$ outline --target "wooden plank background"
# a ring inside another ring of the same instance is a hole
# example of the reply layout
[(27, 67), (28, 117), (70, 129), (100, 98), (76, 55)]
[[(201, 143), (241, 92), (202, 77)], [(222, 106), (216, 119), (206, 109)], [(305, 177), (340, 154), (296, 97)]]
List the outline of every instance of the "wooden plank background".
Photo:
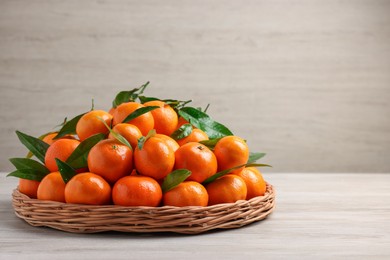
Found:
[(321, 1), (304, 0), (248, 1), (118, 1), (0, 0), (0, 131), (0, 171), (12, 170), (7, 158), (24, 156), (25, 150), (18, 141), (14, 132), (18, 130), (37, 136), (52, 129), (66, 117), (71, 117), (89, 109), (92, 97), (96, 108), (108, 109), (116, 92), (138, 86), (147, 81), (152, 81), (147, 94), (164, 98), (193, 99), (196, 106), (211, 104), (209, 111), (213, 118), (229, 126), (235, 134), (244, 137), (253, 151), (263, 151), (269, 153), (263, 162), (272, 164), (275, 168), (263, 170), (269, 172), (390, 172), (390, 1), (374, 0), (341, 1), (337, 0)]

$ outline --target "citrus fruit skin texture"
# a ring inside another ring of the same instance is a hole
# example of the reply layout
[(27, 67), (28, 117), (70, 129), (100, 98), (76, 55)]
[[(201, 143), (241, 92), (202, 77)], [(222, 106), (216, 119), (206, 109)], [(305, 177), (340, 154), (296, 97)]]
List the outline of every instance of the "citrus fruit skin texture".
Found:
[(186, 179), (201, 183), (205, 180), (213, 175), (217, 172), (217, 161), (216, 157), (212, 151), (204, 145), (196, 142), (190, 142), (180, 147), (175, 153), (175, 169), (187, 169), (191, 171), (191, 175)]
[(171, 172), (174, 166), (175, 160), (175, 154), (173, 150), (168, 146), (164, 140), (157, 137), (151, 137), (145, 141), (142, 149), (136, 148), (134, 152), (134, 161), (136, 170), (139, 174), (151, 177), (157, 180), (161, 180)]
[[(134, 150), (138, 143), (138, 139), (143, 136), (142, 135), (141, 131), (139, 130), (137, 126), (130, 124), (124, 123), (120, 123), (116, 125), (111, 129), (115, 132), (118, 133), (124, 137), (130, 144), (131, 145), (133, 150)], [(115, 139), (115, 137), (110, 133), (108, 137), (110, 139)]]
[(95, 205), (101, 205), (110, 204), (111, 200), (111, 186), (100, 176), (90, 172), (84, 172), (76, 175), (69, 180), (65, 187), (65, 199), (66, 203), (82, 204)]
[(245, 182), (247, 187), (247, 194), (246, 199), (248, 200), (254, 197), (261, 196), (265, 195), (266, 189), (266, 183), (264, 180), (262, 175), (259, 170), (254, 167), (246, 167), (248, 168), (244, 168), (241, 172), (235, 174), (241, 177)]
[(20, 178), (18, 188), (20, 192), (26, 195), (31, 198), (36, 199), (37, 197), (37, 190), (39, 186), (40, 182), (39, 181), (24, 179)]
[(203, 131), (199, 129), (195, 128), (193, 128), (191, 134), (181, 139), (177, 140), (177, 143), (181, 146), (182, 146), (187, 143), (192, 142), (198, 142), (202, 141), (209, 140), (209, 138), (207, 134)]
[(42, 179), (37, 191), (37, 198), (41, 200), (48, 200), (52, 201), (65, 202), (65, 183), (62, 178), (60, 172), (52, 172), (47, 175)]
[(101, 110), (92, 110), (83, 115), (79, 120), (76, 126), (76, 132), (81, 142), (91, 136), (99, 133), (108, 134), (109, 130), (108, 129), (101, 120), (103, 120), (108, 126), (111, 125), (112, 117), (113, 119), (112, 115), (105, 111)]
[(77, 147), (80, 143), (78, 140), (68, 139), (59, 139), (50, 145), (46, 152), (45, 157), (45, 166), (51, 171), (49, 172), (54, 172), (58, 171), (58, 168), (55, 159), (56, 158), (60, 159), (60, 160), (65, 162), (72, 153)]
[(114, 126), (120, 123), (129, 123), (134, 125), (138, 127), (142, 134), (142, 135), (146, 136), (150, 130), (154, 129), (154, 120), (153, 116), (150, 111), (137, 117), (129, 121), (125, 122), (123, 122), (128, 115), (129, 115), (138, 109), (141, 108), (145, 107), (145, 106), (139, 103), (135, 102), (126, 102), (128, 103), (123, 103), (115, 108), (113, 112), (113, 124)]
[(240, 177), (236, 175), (232, 174), (228, 174), (223, 176), (205, 186), (209, 196), (209, 201), (208, 205), (213, 205), (223, 203), (234, 203), (239, 200), (245, 200), (247, 195), (247, 188), (244, 180)]
[(126, 176), (117, 181), (114, 186), (112, 192), (112, 197), (114, 205), (129, 206), (149, 206), (154, 207), (159, 206), (162, 198), (162, 191), (160, 186), (158, 182), (152, 178), (145, 176), (141, 176)]
[(106, 140), (99, 141), (90, 151), (87, 159), (89, 170), (94, 173), (101, 176), (108, 182), (113, 185), (117, 180), (126, 175), (132, 174), (133, 166), (133, 154), (132, 149), (123, 144), (116, 140), (108, 139), (104, 139)]
[(167, 135), (171, 135), (175, 130), (177, 126), (178, 122), (178, 116), (174, 109), (162, 101), (154, 100), (156, 101), (150, 101), (143, 104), (146, 106), (156, 106), (160, 107), (151, 111), (154, 119), (154, 127), (157, 133)]
[(163, 204), (167, 206), (175, 206), (179, 207), (190, 206), (203, 206), (203, 207), (208, 205), (208, 195), (207, 191), (203, 185), (197, 182), (191, 181), (184, 181), (174, 188), (170, 190), (163, 195)]
[[(246, 143), (242, 138), (235, 136), (226, 136), (219, 140), (215, 146), (214, 153), (217, 159), (218, 165), (218, 172), (224, 170), (232, 168), (247, 163), (249, 156), (249, 149)], [(236, 173), (241, 171), (244, 168), (242, 167), (231, 172)]]
[(169, 136), (162, 134), (155, 134), (155, 137), (162, 139), (174, 152), (180, 147), (178, 143), (172, 138)]

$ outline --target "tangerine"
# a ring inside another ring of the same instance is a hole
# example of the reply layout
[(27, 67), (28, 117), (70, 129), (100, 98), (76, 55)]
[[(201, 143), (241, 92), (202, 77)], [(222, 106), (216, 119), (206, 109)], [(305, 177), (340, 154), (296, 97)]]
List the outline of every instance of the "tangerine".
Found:
[(209, 138), (207, 134), (203, 131), (197, 128), (194, 128), (190, 134), (182, 139), (176, 140), (179, 145), (181, 146), (187, 143), (192, 142), (198, 142), (206, 140), (209, 140)]
[(144, 103), (145, 106), (158, 106), (159, 108), (151, 111), (152, 114), (154, 119), (154, 127), (157, 133), (159, 134), (170, 135), (174, 132), (177, 127), (178, 121), (178, 116), (174, 109), (163, 101), (155, 100)]
[(19, 178), (19, 184), (18, 188), (20, 192), (26, 195), (31, 198), (36, 199), (37, 197), (37, 190), (39, 186), (40, 182), (38, 181), (26, 179)]
[[(138, 139), (143, 136), (142, 135), (141, 131), (139, 130), (137, 126), (131, 124), (125, 123), (120, 123), (116, 125), (115, 125), (112, 130), (115, 132), (120, 134), (121, 135), (129, 142), (134, 150), (138, 143)], [(115, 139), (115, 137), (110, 133), (108, 137), (110, 139)]]
[(208, 195), (207, 191), (203, 185), (197, 182), (193, 181), (184, 181), (174, 188), (170, 190), (163, 195), (163, 204), (169, 206), (175, 206), (179, 207), (190, 206), (208, 206)]
[(55, 159), (56, 158), (60, 159), (62, 161), (66, 161), (68, 158), (70, 156), (80, 143), (78, 140), (70, 139), (59, 139), (50, 145), (46, 152), (45, 157), (45, 163), (46, 167), (51, 171), (49, 172), (54, 172), (58, 171), (58, 168)]
[[(249, 156), (249, 149), (246, 143), (242, 138), (235, 136), (225, 136), (218, 141), (214, 149), (214, 153), (217, 159), (218, 163), (218, 171), (229, 169), (247, 163)], [(242, 170), (244, 168), (242, 167), (231, 172), (232, 173), (236, 173)]]
[(168, 144), (163, 139), (153, 136), (146, 140), (141, 150), (138, 146), (137, 146), (134, 152), (134, 161), (136, 170), (142, 175), (148, 176), (158, 180), (162, 179), (171, 172), (174, 166), (175, 160), (175, 154)]
[(102, 110), (93, 110), (88, 112), (81, 117), (77, 123), (76, 128), (76, 132), (81, 142), (91, 136), (99, 133), (108, 134), (109, 130), (107, 128), (101, 120), (103, 120), (110, 127), (113, 116), (107, 112)]
[(186, 179), (189, 180), (196, 181), (200, 183), (216, 173), (217, 171), (217, 161), (216, 157), (212, 151), (204, 145), (196, 142), (190, 142), (180, 147), (175, 153), (175, 169), (186, 169), (192, 171), (191, 175)]
[(161, 139), (165, 141), (168, 146), (175, 152), (180, 146), (179, 145), (174, 139), (169, 136), (162, 134), (155, 134), (154, 136)]
[(116, 108), (112, 107), (111, 107), (108, 112), (110, 114), (113, 116), (114, 112)]
[(155, 207), (159, 205), (161, 201), (162, 197), (162, 191), (160, 186), (158, 182), (154, 179), (150, 177), (144, 176), (136, 175), (134, 176), (126, 176), (118, 180), (113, 187), (112, 192), (112, 197), (114, 205), (131, 206), (148, 206)]
[(129, 115), (138, 109), (141, 108), (145, 107), (145, 106), (139, 103), (135, 102), (125, 102), (127, 103), (123, 103), (115, 108), (113, 112), (113, 124), (114, 126), (120, 123), (129, 123), (134, 125), (138, 127), (142, 134), (145, 136), (149, 133), (148, 132), (154, 128), (154, 120), (153, 115), (149, 112), (143, 114), (129, 121), (125, 122), (123, 122), (126, 118)]
[(89, 170), (94, 173), (103, 177), (105, 180), (111, 184), (113, 184), (122, 177), (131, 173), (133, 169), (133, 154), (132, 149), (116, 140), (110, 139), (100, 140), (95, 146), (94, 145), (91, 149), (88, 155), (87, 160)]
[(89, 172), (85, 172), (77, 174), (71, 178), (65, 187), (65, 199), (66, 203), (84, 204), (93, 205), (103, 205), (111, 203), (111, 186), (100, 176), (96, 174)]
[(245, 182), (247, 187), (247, 194), (246, 199), (248, 200), (254, 197), (261, 196), (265, 195), (266, 189), (266, 183), (262, 175), (258, 169), (254, 167), (246, 167), (240, 172), (235, 174), (241, 177)]
[(236, 175), (232, 174), (227, 174), (206, 185), (206, 189), (209, 195), (209, 201), (208, 205), (213, 205), (223, 203), (233, 203), (239, 200), (245, 200), (247, 195), (247, 188), (244, 180), (240, 177)]
[(51, 172), (42, 179), (37, 191), (37, 198), (40, 200), (48, 200), (52, 201), (65, 202), (65, 183), (60, 173), (61, 172)]

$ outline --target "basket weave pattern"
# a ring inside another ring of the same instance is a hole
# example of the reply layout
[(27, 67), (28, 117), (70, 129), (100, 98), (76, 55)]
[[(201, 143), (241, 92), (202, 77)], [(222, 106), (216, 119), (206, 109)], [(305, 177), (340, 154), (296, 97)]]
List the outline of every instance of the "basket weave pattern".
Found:
[(272, 185), (267, 184), (267, 190), (264, 196), (256, 197), (249, 200), (241, 200), (234, 203), (229, 203), (203, 207), (174, 207), (170, 206), (154, 207), (127, 207), (111, 205), (99, 206), (69, 204), (65, 203), (32, 199), (15, 189), (12, 195), (15, 214), (33, 226), (44, 226), (68, 232), (77, 233), (93, 233), (109, 231), (130, 232), (171, 232), (187, 234), (196, 234), (216, 229), (224, 229), (237, 228), (266, 218), (272, 211), (275, 205), (275, 194)]

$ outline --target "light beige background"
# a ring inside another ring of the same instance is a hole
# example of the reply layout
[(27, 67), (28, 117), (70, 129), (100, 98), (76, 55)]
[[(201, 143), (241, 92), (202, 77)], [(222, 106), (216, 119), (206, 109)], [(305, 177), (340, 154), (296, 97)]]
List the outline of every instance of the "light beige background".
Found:
[(7, 158), (24, 156), (26, 150), (18, 141), (14, 132), (18, 130), (37, 136), (52, 129), (66, 117), (72, 117), (89, 109), (92, 97), (97, 108), (108, 109), (115, 94), (119, 91), (136, 87), (147, 81), (152, 81), (146, 94), (165, 98), (194, 99), (193, 104), (199, 106), (211, 105), (209, 112), (214, 118), (230, 127), (234, 133), (247, 139), (251, 150), (269, 153), (262, 161), (275, 167), (264, 171), (271, 172), (390, 172), (390, 1), (369, 0), (347, 1), (280, 0), (276, 1), (61, 1), (38, 0), (34, 1), (0, 0), (0, 7), (0, 160), (0, 172), (13, 169)]

